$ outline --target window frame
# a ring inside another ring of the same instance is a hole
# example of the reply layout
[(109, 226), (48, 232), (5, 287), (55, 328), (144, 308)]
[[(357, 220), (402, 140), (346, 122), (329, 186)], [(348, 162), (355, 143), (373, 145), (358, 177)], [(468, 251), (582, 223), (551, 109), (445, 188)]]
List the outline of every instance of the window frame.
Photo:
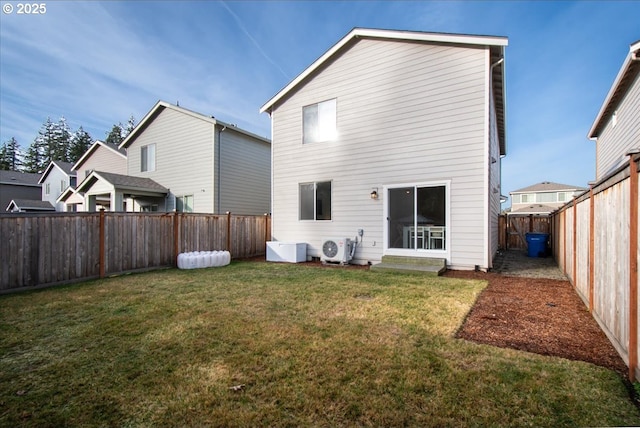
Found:
[(140, 156), (140, 172), (152, 172), (156, 170), (156, 143), (152, 143), (142, 146), (141, 145)]
[[(302, 107), (302, 144), (309, 144), (326, 142), (335, 140), (337, 136), (337, 98), (332, 98), (326, 100), (311, 104)], [(308, 129), (310, 125), (307, 118), (311, 116), (308, 112), (315, 108), (315, 129)], [(322, 129), (328, 125), (330, 129)]]
[[(332, 221), (332, 204), (333, 180), (323, 180), (325, 181), (304, 182), (298, 184), (298, 221)], [(319, 185), (328, 185), (328, 209), (322, 209), (322, 204), (327, 203), (327, 197), (322, 197), (322, 193), (319, 197), (318, 188)], [(313, 185), (313, 195), (303, 195), (303, 186), (309, 186)], [(303, 206), (303, 203), (308, 202), (309, 199), (313, 201), (313, 207)], [(312, 218), (308, 218), (308, 213), (312, 212)], [(305, 218), (303, 218), (303, 208), (305, 212)], [(318, 212), (319, 207), (322, 213)]]
[[(195, 212), (194, 209), (194, 195), (192, 194), (187, 194), (189, 195), (185, 195), (177, 197), (176, 198), (176, 211), (179, 212), (185, 212), (190, 213)], [(188, 202), (190, 199), (190, 205), (188, 204), (186, 205), (190, 207), (189, 211), (184, 209), (185, 205), (185, 198), (186, 198)]]

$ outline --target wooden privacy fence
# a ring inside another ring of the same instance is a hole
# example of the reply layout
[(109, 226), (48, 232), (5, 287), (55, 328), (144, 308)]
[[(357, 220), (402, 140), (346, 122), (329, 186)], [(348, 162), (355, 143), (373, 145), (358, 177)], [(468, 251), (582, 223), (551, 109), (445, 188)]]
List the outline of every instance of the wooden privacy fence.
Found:
[(103, 211), (92, 213), (48, 213), (44, 214), (22, 213), (0, 215), (0, 292), (28, 287), (51, 285), (135, 271), (176, 266), (178, 253), (193, 251), (229, 250), (233, 258), (243, 258), (266, 254), (266, 243), (270, 238), (271, 216), (245, 216), (228, 213), (223, 215), (184, 213), (120, 213)]
[(630, 380), (640, 379), (638, 368), (638, 260), (640, 256), (638, 249), (638, 176), (640, 155), (631, 155), (629, 163), (606, 178), (591, 186), (590, 190), (571, 201), (552, 215), (552, 250), (558, 264), (567, 276), (609, 339), (628, 366)]
[(551, 223), (549, 215), (543, 215), (501, 214), (499, 217), (499, 247), (502, 249), (518, 249), (527, 250), (526, 234), (531, 232), (551, 234), (550, 228)]

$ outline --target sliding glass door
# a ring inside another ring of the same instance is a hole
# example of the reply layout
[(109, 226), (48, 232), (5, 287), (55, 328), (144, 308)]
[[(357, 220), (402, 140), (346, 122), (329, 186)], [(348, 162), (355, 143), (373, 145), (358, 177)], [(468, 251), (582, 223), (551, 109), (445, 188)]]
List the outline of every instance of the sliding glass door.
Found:
[(447, 227), (448, 207), (447, 188), (446, 184), (420, 185), (388, 188), (387, 197), (388, 202), (387, 209), (387, 248), (418, 251), (427, 250), (443, 251), (447, 249)]

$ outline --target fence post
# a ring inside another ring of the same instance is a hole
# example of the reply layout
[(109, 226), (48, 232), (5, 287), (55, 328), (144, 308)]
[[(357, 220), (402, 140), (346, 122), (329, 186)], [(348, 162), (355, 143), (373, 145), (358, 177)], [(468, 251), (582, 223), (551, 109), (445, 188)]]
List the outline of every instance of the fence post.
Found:
[(227, 236), (226, 249), (231, 255), (231, 229), (232, 231), (231, 224), (231, 213), (232, 212), (228, 211), (226, 212), (227, 218)]
[(630, 157), (630, 211), (630, 233), (629, 258), (630, 262), (629, 281), (629, 348), (628, 352), (629, 362), (629, 378), (632, 382), (635, 378), (635, 373), (638, 361), (637, 349), (638, 331), (638, 322), (637, 318), (638, 312), (638, 261), (637, 257), (638, 243), (638, 162), (635, 158), (637, 151), (629, 153)]
[(268, 213), (265, 213), (264, 216), (265, 233), (264, 236), (265, 243), (265, 247), (266, 249), (266, 244), (269, 240), (269, 220)]
[(101, 279), (105, 277), (105, 217), (105, 209), (101, 207), (99, 218), (99, 273)]
[(174, 261), (174, 267), (177, 267), (177, 262), (178, 256), (180, 252), (180, 245), (179, 241), (180, 235), (180, 224), (178, 215), (178, 211), (174, 211), (173, 225), (174, 231), (173, 236), (174, 258), (173, 263)]

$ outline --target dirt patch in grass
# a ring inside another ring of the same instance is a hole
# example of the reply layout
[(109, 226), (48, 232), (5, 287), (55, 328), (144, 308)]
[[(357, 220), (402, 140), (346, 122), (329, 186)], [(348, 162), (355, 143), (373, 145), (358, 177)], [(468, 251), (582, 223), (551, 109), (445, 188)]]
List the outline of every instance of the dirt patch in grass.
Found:
[(511, 277), (493, 273), (449, 271), (444, 276), (459, 278), (484, 279), (490, 283), (481, 293), (456, 336), (472, 341), (507, 348), (511, 348), (541, 354), (588, 362), (614, 370), (624, 375), (628, 372), (627, 367), (589, 312), (568, 281), (537, 278)]

